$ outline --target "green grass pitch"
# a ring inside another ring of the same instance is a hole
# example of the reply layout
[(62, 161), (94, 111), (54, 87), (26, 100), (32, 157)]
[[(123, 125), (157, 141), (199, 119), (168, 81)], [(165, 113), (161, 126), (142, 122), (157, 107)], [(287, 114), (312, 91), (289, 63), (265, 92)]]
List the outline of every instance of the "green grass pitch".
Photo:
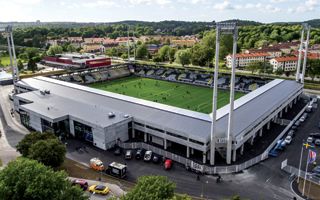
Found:
[[(89, 85), (89, 86), (94, 88), (130, 96), (139, 98), (164, 104), (182, 108), (199, 112), (206, 113), (212, 113), (212, 89), (206, 87), (196, 86), (186, 84), (170, 82), (152, 79), (137, 77), (127, 77), (107, 82), (96, 83)], [(218, 90), (218, 102), (217, 106), (219, 108), (229, 103), (229, 91), (223, 90)], [(236, 99), (244, 95), (244, 93), (235, 92), (235, 97)]]

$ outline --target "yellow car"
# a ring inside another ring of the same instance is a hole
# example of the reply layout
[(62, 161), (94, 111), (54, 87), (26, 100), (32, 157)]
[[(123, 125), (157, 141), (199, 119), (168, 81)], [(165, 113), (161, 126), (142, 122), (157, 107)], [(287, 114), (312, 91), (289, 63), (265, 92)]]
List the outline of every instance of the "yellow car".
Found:
[(109, 193), (110, 189), (106, 186), (102, 185), (93, 185), (89, 187), (89, 192), (99, 194), (105, 195)]

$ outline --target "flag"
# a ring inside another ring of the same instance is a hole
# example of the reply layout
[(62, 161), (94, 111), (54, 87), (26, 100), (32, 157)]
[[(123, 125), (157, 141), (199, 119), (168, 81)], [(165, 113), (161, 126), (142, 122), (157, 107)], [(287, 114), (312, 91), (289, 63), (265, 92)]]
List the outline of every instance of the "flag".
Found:
[(309, 164), (315, 162), (316, 158), (316, 152), (312, 150), (309, 150), (308, 157), (308, 162)]

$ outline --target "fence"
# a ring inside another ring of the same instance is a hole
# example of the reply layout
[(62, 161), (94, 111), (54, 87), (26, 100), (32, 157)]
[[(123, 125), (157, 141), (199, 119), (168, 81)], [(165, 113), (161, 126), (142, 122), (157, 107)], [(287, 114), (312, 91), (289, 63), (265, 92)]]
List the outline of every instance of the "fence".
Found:
[[(281, 139), (284, 135), (291, 127), (294, 123), (304, 112), (308, 105), (306, 105), (299, 113), (278, 136), (269, 146), (263, 153), (243, 163), (237, 165), (225, 166), (213, 166), (205, 165), (197, 163), (197, 165), (201, 166), (202, 169), (203, 167), (203, 172), (207, 174), (218, 174), (216, 173), (222, 174), (233, 173), (241, 171), (258, 163), (268, 158), (268, 154), (271, 149), (272, 149), (279, 139)], [(134, 142), (132, 143), (121, 143), (120, 146), (125, 149), (137, 149), (142, 148), (148, 150), (150, 150), (159, 155), (165, 156), (165, 157), (177, 162), (183, 164), (187, 166), (191, 166), (195, 162), (189, 159), (182, 156), (177, 155), (160, 148), (141, 142)]]
[[(298, 177), (299, 175), (299, 169), (296, 168), (292, 166), (287, 165), (281, 169), (285, 171), (285, 172), (290, 173), (292, 176), (293, 174)], [(307, 172), (307, 179), (305, 179), (313, 183), (320, 185), (320, 178), (310, 176)], [(300, 173), (300, 178), (304, 179), (306, 172), (301, 170)]]

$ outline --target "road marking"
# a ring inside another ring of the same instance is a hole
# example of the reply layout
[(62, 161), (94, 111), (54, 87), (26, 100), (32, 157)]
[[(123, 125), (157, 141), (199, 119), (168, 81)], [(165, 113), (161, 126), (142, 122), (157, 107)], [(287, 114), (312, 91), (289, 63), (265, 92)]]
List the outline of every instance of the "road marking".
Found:
[(267, 179), (266, 182), (266, 183), (270, 183), (269, 182), (271, 178), (271, 177)]

